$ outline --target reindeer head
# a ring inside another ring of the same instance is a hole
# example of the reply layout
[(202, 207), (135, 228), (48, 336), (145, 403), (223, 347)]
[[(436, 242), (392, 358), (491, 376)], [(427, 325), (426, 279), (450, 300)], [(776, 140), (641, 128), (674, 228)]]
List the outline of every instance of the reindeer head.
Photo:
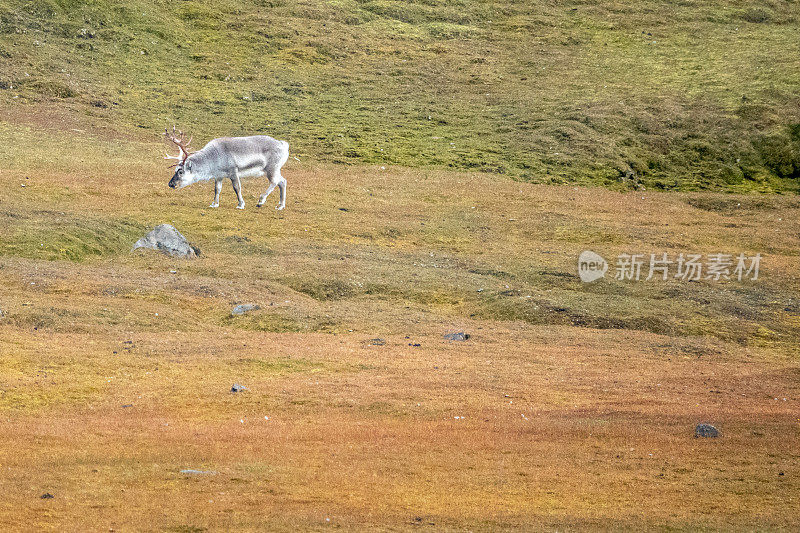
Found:
[(171, 133), (165, 128), (165, 139), (178, 147), (180, 152), (178, 156), (165, 155), (164, 159), (174, 160), (178, 161), (169, 168), (175, 167), (175, 172), (168, 184), (170, 188), (182, 188), (193, 183), (192, 163), (189, 159), (192, 152), (189, 152), (189, 146), (191, 142), (191, 137), (186, 142), (184, 133), (173, 126)]

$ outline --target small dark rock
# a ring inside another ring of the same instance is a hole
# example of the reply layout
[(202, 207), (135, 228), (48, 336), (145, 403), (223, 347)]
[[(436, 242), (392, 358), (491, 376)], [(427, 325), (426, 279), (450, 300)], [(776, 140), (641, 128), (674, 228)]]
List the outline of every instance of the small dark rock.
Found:
[(121, 408), (128, 408), (133, 407), (133, 404), (126, 404), (121, 406), (123, 407)]
[(410, 343), (407, 345), (414, 347), (419, 347), (422, 345), (419, 343)]
[(255, 304), (239, 304), (234, 307), (231, 312), (231, 315), (235, 316), (239, 316), (244, 314), (250, 311), (260, 309), (260, 306)]
[(386, 344), (386, 340), (381, 338), (373, 338), (368, 341), (370, 345), (381, 346), (387, 345)]
[(458, 332), (454, 333), (449, 333), (444, 335), (445, 340), (458, 341), (465, 341), (469, 339), (471, 335), (463, 332)]
[(54, 498), (54, 495), (50, 493), (45, 493), (40, 496), (41, 499), (50, 499)]
[(701, 423), (696, 426), (695, 431), (695, 438), (701, 437), (706, 438), (715, 438), (720, 436), (719, 431), (714, 426), (709, 424)]
[(231, 389), (231, 392), (235, 393), (244, 391), (249, 390), (248, 388), (239, 384), (234, 384)]

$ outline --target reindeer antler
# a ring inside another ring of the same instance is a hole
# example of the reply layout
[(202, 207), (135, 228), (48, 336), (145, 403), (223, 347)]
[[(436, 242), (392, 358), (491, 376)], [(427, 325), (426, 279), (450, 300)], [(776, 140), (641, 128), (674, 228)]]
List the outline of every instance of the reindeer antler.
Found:
[(189, 151), (189, 146), (193, 137), (190, 137), (188, 141), (185, 140), (185, 134), (180, 130), (176, 130), (176, 126), (173, 126), (171, 134), (166, 127), (165, 130), (165, 139), (173, 143), (179, 148), (180, 152), (179, 156), (171, 156), (166, 153), (164, 159), (173, 160), (178, 160), (179, 162), (172, 165), (169, 167), (174, 167), (185, 161), (192, 152)]

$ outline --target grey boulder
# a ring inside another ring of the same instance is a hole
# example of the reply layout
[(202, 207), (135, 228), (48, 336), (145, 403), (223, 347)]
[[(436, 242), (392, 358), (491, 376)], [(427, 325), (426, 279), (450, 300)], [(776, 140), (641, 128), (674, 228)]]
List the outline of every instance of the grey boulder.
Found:
[(245, 314), (250, 311), (255, 310), (259, 310), (261, 306), (254, 304), (241, 304), (234, 306), (231, 312), (232, 316), (237, 316)]
[(444, 334), (444, 338), (447, 340), (456, 341), (465, 341), (470, 338), (470, 334), (462, 332), (457, 332), (455, 333)]
[(150, 232), (135, 243), (132, 249), (134, 251), (140, 248), (153, 249), (176, 257), (191, 258), (197, 257), (200, 253), (199, 249), (191, 245), (183, 235), (171, 225), (167, 224), (162, 224), (157, 226)]

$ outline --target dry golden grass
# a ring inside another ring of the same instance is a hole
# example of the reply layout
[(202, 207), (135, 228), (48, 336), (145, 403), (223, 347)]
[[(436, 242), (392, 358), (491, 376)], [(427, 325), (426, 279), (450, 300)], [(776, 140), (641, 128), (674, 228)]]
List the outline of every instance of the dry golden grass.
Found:
[[(169, 191), (157, 144), (69, 135), (37, 124), (24, 129), (5, 121), (0, 130), (10, 140), (0, 151), (0, 396), (0, 530), (322, 530), (330, 528), (391, 530), (604, 529), (797, 529), (800, 481), (800, 366), (797, 359), (798, 307), (798, 203), (794, 198), (613, 192), (589, 188), (534, 186), (477, 174), (290, 163), (287, 211), (254, 208), (262, 184), (245, 182), (246, 211), (235, 210), (232, 190), (226, 185), (219, 210), (209, 210), (210, 185)], [(758, 283), (580, 283), (574, 273), (577, 254), (588, 247), (610, 258), (621, 252), (760, 252), (765, 255)], [(193, 262), (129, 251), (133, 241), (155, 224), (172, 223), (203, 251)], [(720, 439), (693, 439), (695, 423), (711, 422), (723, 431)], [(229, 316), (234, 303), (257, 303), (261, 309), (243, 317)], [(441, 335), (461, 329), (474, 335), (468, 342), (447, 342)], [(206, 475), (182, 475), (184, 468), (214, 471)], [(250, 388), (241, 394), (228, 392), (235, 382)], [(386, 338), (386, 346), (370, 345), (373, 337)]]

